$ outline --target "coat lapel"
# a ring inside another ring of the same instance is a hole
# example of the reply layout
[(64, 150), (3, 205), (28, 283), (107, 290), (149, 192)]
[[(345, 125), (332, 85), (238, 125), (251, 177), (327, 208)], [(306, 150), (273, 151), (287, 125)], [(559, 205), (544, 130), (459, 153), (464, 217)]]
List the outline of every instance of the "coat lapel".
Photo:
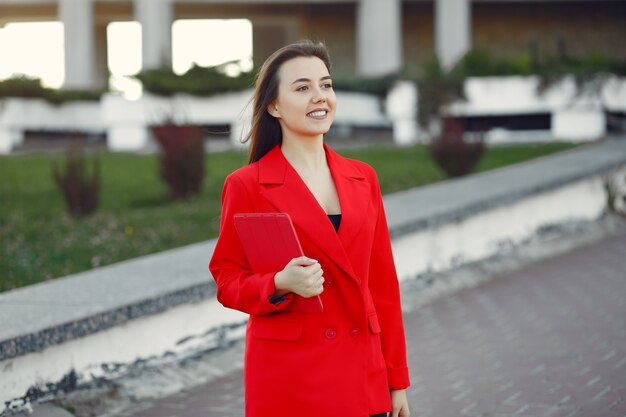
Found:
[(296, 229), (304, 233), (334, 262), (349, 275), (358, 281), (349, 258), (345, 250), (352, 241), (363, 224), (367, 215), (367, 210), (370, 200), (370, 185), (360, 171), (344, 158), (325, 145), (324, 146), (328, 163), (338, 194), (342, 215), (341, 225), (337, 234), (326, 214), (297, 172), (288, 162), (277, 145), (259, 160), (259, 182), (261, 186), (261, 194), (280, 212), (289, 213)]

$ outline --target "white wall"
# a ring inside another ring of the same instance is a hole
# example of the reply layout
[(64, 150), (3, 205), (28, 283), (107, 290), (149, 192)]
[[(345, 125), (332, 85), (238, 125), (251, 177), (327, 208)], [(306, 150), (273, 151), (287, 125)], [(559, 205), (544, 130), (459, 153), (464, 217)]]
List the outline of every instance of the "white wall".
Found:
[[(194, 343), (199, 340), (206, 344), (206, 338), (200, 337), (211, 329), (235, 323), (241, 323), (247, 321), (247, 316), (237, 311), (226, 309), (213, 297), (200, 302), (182, 305), (160, 313), (136, 319), (115, 327), (57, 345), (46, 348), (42, 351), (21, 356), (0, 362), (0, 404), (13, 400), (15, 405), (22, 405), (21, 401), (16, 399), (24, 395), (30, 386), (37, 384), (44, 386), (48, 382), (56, 382), (73, 369), (79, 376), (82, 383), (106, 374), (101, 364), (129, 364), (140, 358), (149, 358), (155, 356), (161, 356), (166, 352), (181, 353), (194, 347)], [(198, 339), (191, 338), (186, 343), (179, 342), (195, 335)], [(243, 337), (243, 333), (230, 336)]]

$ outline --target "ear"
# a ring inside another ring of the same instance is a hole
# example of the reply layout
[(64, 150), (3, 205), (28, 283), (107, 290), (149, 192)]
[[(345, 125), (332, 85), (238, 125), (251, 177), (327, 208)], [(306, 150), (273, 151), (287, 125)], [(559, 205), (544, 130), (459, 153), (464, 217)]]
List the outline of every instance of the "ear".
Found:
[(280, 118), (280, 113), (277, 106), (276, 101), (277, 100), (272, 100), (274, 101), (270, 102), (266, 109), (269, 114), (274, 117), (278, 119)]

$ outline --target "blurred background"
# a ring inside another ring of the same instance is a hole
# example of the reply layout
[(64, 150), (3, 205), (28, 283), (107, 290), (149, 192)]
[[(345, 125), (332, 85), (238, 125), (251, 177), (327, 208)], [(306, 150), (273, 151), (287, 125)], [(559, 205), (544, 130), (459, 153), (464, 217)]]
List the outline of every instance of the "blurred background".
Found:
[(0, 4), (0, 49), (2, 56), (1, 79), (21, 74), (39, 77), (45, 86), (70, 89), (122, 88), (117, 78), (137, 73), (143, 69), (170, 67), (179, 75), (195, 64), (205, 66), (234, 61), (244, 70), (260, 65), (269, 54), (283, 45), (305, 38), (323, 40), (331, 50), (335, 74), (377, 76), (393, 73), (403, 68), (417, 70), (436, 54), (444, 68), (449, 69), (467, 52), (474, 48), (483, 50), (495, 58), (523, 58), (538, 60), (545, 56), (578, 58), (592, 55), (618, 59), (626, 59), (623, 43), (624, 2), (619, 0), (525, 0), (469, 0), (301, 1), (177, 1), (173, 0), (93, 1), (86, 0), (32, 1), (3, 0)]
[[(602, 97), (603, 112), (585, 112), (584, 129), (562, 127), (569, 119), (554, 114), (572, 94), (569, 83), (549, 97), (536, 97), (529, 89), (539, 82), (541, 88), (566, 75), (575, 76), (576, 83), (597, 73), (622, 74), (626, 51), (622, 44), (625, 1), (616, 0), (569, 1), (549, 0), (489, 0), (281, 1), (179, 1), (169, 0), (95, 1), (91, 0), (35, 1), (0, 1), (0, 80), (0, 97), (41, 96), (53, 102), (97, 101), (99, 106), (54, 112), (41, 105), (35, 109), (39, 121), (21, 119), (6, 105), (0, 127), (0, 152), (4, 153), (65, 130), (89, 135), (112, 150), (136, 150), (149, 148), (151, 136), (144, 128), (167, 118), (214, 127), (237, 144), (245, 134), (247, 96), (233, 96), (217, 105), (213, 99), (192, 102), (180, 97), (156, 103), (146, 95), (173, 96), (176, 92), (206, 98), (218, 93), (249, 90), (253, 72), (278, 47), (305, 38), (324, 41), (331, 51), (336, 90), (375, 94), (376, 103), (364, 97), (340, 107), (334, 134), (346, 136), (355, 128), (394, 130), (394, 140), (401, 144), (427, 141), (437, 130), (429, 116), (441, 111), (441, 104), (463, 98), (470, 100), (464, 107), (449, 109), (460, 119), (473, 121), (469, 130), (492, 131), (493, 138), (515, 138), (515, 132), (523, 129), (526, 140), (542, 138), (584, 140), (624, 129), (624, 108), (617, 102), (624, 97)], [(464, 85), (468, 76), (540, 76), (538, 80), (521, 79)], [(414, 86), (397, 80), (409, 80), (421, 84), (421, 107)], [(507, 92), (507, 100), (489, 93), (489, 88)], [(211, 66), (217, 73), (209, 77), (206, 69)], [(596, 92), (608, 94), (595, 84)]]

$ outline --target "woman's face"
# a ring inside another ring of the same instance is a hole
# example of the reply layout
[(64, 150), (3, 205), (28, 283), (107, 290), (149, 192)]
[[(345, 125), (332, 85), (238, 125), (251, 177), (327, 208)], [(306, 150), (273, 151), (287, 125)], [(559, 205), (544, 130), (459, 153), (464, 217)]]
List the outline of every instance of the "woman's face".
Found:
[(334, 119), (336, 103), (336, 99), (329, 73), (323, 61), (316, 57), (297, 57), (282, 64), (278, 71), (279, 84), (277, 97), (270, 105), (267, 110), (273, 117), (277, 118), (281, 126), (284, 137), (299, 137), (312, 136), (317, 137), (328, 132)]

